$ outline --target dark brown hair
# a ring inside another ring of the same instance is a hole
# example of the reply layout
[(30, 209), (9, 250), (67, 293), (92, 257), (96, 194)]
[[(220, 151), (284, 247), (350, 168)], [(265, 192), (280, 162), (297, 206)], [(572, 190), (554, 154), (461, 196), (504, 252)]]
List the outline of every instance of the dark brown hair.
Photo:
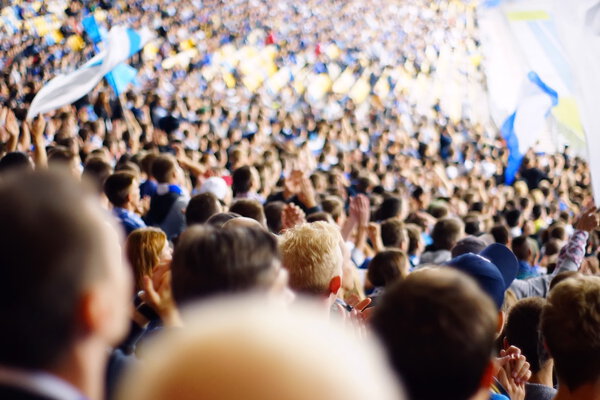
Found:
[(173, 294), (176, 301), (181, 304), (197, 299), (219, 294), (251, 290), (270, 285), (275, 277), (275, 267), (279, 259), (277, 241), (272, 234), (256, 228), (241, 227), (218, 229), (208, 225), (194, 225), (184, 232), (180, 238), (174, 252), (172, 266), (172, 274)]
[(135, 181), (135, 177), (132, 173), (123, 171), (121, 172), (117, 172), (109, 176), (106, 180), (104, 186), (104, 192), (111, 203), (116, 207), (121, 207), (127, 203), (128, 198), (131, 188)]
[(410, 275), (404, 280), (387, 289), (372, 318), (372, 326), (383, 343), (395, 372), (406, 385), (410, 398), (422, 400), (464, 400), (474, 395), (480, 386), (483, 375), (491, 360), (497, 324), (497, 311), (491, 300), (470, 277), (456, 270), (440, 268), (420, 271)]
[(90, 194), (71, 177), (55, 172), (19, 174), (8, 177), (0, 183), (0, 253), (2, 257), (2, 277), (0, 281), (0, 313), (5, 323), (0, 331), (0, 364), (13, 367), (33, 370), (45, 369), (56, 365), (69, 349), (75, 339), (75, 325), (82, 292), (92, 280), (97, 279), (106, 272), (104, 249), (99, 245), (98, 220), (93, 217)]

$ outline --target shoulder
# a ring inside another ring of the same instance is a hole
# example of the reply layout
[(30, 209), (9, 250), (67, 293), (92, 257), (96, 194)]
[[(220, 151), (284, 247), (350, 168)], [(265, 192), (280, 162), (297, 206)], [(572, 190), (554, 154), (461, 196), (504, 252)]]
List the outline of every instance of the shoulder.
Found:
[(23, 400), (58, 400), (60, 399), (55, 399), (38, 394), (19, 388), (0, 384), (0, 399)]

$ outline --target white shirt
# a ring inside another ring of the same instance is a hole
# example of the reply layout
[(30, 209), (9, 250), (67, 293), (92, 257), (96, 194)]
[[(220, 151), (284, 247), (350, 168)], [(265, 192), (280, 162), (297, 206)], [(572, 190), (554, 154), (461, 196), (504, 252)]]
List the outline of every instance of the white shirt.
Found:
[(32, 393), (59, 400), (84, 400), (87, 398), (79, 392), (75, 387), (59, 378), (45, 372), (39, 371), (29, 371), (10, 368), (11, 367), (0, 366), (0, 384), (24, 390)]

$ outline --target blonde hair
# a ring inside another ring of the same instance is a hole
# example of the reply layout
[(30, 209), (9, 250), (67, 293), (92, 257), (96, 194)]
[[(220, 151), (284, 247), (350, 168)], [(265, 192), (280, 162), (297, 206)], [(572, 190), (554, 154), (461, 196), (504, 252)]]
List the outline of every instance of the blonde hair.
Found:
[(523, 181), (518, 181), (514, 183), (515, 195), (517, 197), (524, 197), (528, 195), (529, 191), (527, 184)]
[(152, 275), (152, 269), (159, 263), (161, 252), (167, 244), (167, 238), (165, 233), (158, 228), (141, 228), (134, 231), (128, 236), (126, 244), (126, 254), (133, 271), (136, 289), (137, 292), (143, 288), (143, 277)]
[(541, 330), (549, 351), (555, 361), (555, 366), (560, 385), (564, 384), (571, 391), (575, 390), (585, 384), (600, 381), (600, 317), (600, 277), (592, 276), (578, 276), (565, 279), (551, 290), (541, 316)]
[(341, 274), (343, 259), (341, 247), (343, 240), (337, 226), (333, 224), (321, 221), (311, 223), (304, 223), (286, 231), (281, 238), (279, 246), (284, 267), (288, 270), (290, 287), (296, 291), (315, 294), (326, 294), (331, 280), (337, 273)]

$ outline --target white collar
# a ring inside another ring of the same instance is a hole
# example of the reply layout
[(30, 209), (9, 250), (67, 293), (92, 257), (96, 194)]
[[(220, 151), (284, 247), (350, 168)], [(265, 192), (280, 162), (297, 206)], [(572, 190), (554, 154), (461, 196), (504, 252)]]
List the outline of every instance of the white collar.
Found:
[(40, 371), (31, 371), (15, 369), (10, 367), (0, 366), (0, 384), (21, 389), (51, 398), (59, 400), (82, 400), (87, 399), (75, 387), (61, 379), (46, 372)]

